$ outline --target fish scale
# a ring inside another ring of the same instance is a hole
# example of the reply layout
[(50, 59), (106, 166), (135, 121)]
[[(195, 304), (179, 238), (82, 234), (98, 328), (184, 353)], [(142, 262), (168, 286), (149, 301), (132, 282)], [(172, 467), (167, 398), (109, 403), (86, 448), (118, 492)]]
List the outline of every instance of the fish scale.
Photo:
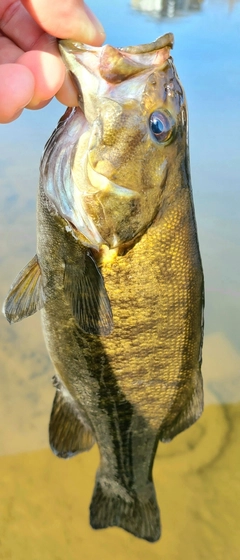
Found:
[[(174, 389), (169, 387), (171, 404), (175, 394), (179, 396), (179, 388), (185, 380), (186, 370), (181, 375), (181, 362), (185, 352), (188, 361), (198, 365), (199, 361), (199, 338), (194, 340), (195, 344), (191, 343), (191, 336), (193, 316), (191, 308), (193, 300), (195, 313), (197, 305), (201, 312), (202, 305), (198, 283), (193, 282), (192, 263), (185, 264), (180, 252), (181, 248), (183, 253), (190, 244), (188, 239), (182, 240), (178, 234), (178, 219), (174, 230), (168, 227), (152, 226), (138, 244), (123, 257), (119, 257), (110, 268), (103, 267), (103, 274), (112, 305), (118, 311), (114, 315), (114, 330), (111, 336), (103, 340), (107, 355), (113, 357), (116, 376), (124, 394), (134, 402), (135, 396), (132, 392), (132, 375), (140, 378), (144, 386), (143, 405), (146, 401), (148, 410), (153, 419), (149, 419), (158, 429), (160, 416), (159, 407), (159, 396), (162, 392), (161, 382), (166, 387), (173, 384)], [(171, 260), (171, 286), (169, 272), (167, 286), (164, 271), (165, 267), (169, 271), (168, 260)], [(136, 405), (141, 408), (140, 394), (136, 394)], [(185, 389), (183, 397), (188, 403), (189, 394)], [(124, 284), (124, 305), (121, 304), (123, 289)], [(115, 277), (121, 280), (116, 287)], [(188, 385), (190, 395), (193, 387)], [(157, 410), (153, 413), (154, 403)], [(142, 366), (139, 372), (139, 360)], [(159, 380), (159, 368), (162, 372)], [(146, 374), (143, 382), (143, 370)], [(151, 397), (151, 408), (148, 404)], [(158, 266), (156, 275), (156, 260)], [(147, 400), (145, 392), (149, 393)], [(159, 251), (155, 247), (162, 247)], [(146, 254), (148, 259), (146, 268)], [(188, 312), (188, 321), (185, 319)], [(170, 258), (171, 248), (172, 244), (172, 254)], [(161, 260), (161, 252), (164, 256)], [(120, 373), (118, 377), (118, 365)], [(168, 235), (164, 234), (167, 229)]]

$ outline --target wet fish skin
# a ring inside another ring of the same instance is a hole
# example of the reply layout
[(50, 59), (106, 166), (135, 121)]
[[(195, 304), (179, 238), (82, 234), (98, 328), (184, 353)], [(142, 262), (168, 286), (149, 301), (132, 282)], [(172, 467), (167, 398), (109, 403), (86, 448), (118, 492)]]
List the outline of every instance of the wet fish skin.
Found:
[[(151, 45), (117, 50), (108, 46), (98, 49), (62, 41), (63, 56), (79, 87), (80, 103), (86, 114), (87, 120), (80, 109), (68, 109), (46, 147), (42, 162), (38, 206), (38, 254), (17, 278), (5, 303), (5, 313), (9, 321), (19, 320), (41, 308), (44, 334), (48, 350), (56, 371), (54, 383), (56, 391), (49, 427), (50, 446), (59, 457), (69, 457), (90, 447), (97, 441), (101, 459), (90, 509), (90, 523), (95, 528), (119, 526), (139, 537), (154, 542), (160, 537), (160, 519), (152, 477), (152, 468), (158, 440), (167, 441), (192, 424), (201, 415), (203, 404), (201, 365), (201, 352), (203, 333), (203, 278), (191, 190), (187, 136), (187, 114), (184, 94), (169, 54), (172, 39), (169, 34)], [(156, 142), (149, 128), (149, 116), (157, 110), (163, 113), (172, 128), (171, 137), (164, 142)]]

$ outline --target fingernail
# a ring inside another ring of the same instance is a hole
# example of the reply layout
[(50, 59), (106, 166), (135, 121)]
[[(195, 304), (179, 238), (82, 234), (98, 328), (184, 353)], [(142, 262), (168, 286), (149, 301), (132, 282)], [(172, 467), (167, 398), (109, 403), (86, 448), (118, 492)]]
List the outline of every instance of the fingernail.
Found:
[(87, 16), (92, 25), (94, 33), (94, 36), (96, 36), (96, 32), (97, 30), (98, 34), (102, 35), (102, 42), (104, 39), (105, 35), (105, 31), (101, 23), (97, 18), (86, 4), (84, 4), (84, 9)]

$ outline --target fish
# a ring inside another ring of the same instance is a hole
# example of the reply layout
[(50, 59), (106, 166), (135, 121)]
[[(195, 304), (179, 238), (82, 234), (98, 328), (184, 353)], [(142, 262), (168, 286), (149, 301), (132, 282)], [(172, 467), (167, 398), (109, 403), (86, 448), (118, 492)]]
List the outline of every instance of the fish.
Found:
[(203, 382), (201, 373), (203, 334), (204, 284), (191, 185), (186, 98), (170, 53), (173, 45), (173, 35), (169, 33), (148, 44), (118, 48), (108, 45), (93, 47), (68, 40), (59, 40), (60, 53), (78, 90), (78, 106), (67, 109), (45, 147), (41, 162), (37, 212), (37, 253), (14, 280), (4, 304), (4, 313), (9, 323), (14, 323), (40, 310), (46, 346), (54, 367), (53, 384), (56, 390), (49, 423), (49, 440), (51, 449), (59, 458), (69, 458), (87, 450), (97, 443), (100, 457), (90, 509), (90, 525), (95, 529), (117, 526), (148, 542), (157, 542), (161, 533), (160, 515), (152, 473), (153, 464), (159, 441), (168, 442), (199, 419), (203, 409)]

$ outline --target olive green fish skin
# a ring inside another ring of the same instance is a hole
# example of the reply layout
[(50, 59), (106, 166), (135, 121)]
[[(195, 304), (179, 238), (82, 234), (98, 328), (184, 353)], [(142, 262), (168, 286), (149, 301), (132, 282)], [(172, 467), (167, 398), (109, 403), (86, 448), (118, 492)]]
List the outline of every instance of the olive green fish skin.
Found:
[[(172, 36), (161, 43), (159, 68), (151, 58), (150, 69), (136, 71), (136, 59), (122, 59), (116, 49), (101, 51), (100, 71), (114, 84), (103, 95), (83, 92), (83, 103), (90, 119), (85, 124), (81, 109), (68, 109), (48, 144), (42, 162), (38, 206), (38, 239), (37, 260), (41, 273), (41, 304), (32, 305), (29, 314), (42, 307), (43, 329), (48, 350), (56, 371), (54, 383), (57, 389), (50, 421), (50, 446), (59, 457), (67, 457), (90, 448), (96, 439), (100, 453), (100, 462), (90, 512), (90, 524), (96, 529), (115, 525), (151, 542), (158, 540), (160, 533), (160, 519), (152, 477), (152, 467), (159, 439), (166, 442), (195, 422), (203, 410), (203, 394), (201, 368), (201, 352), (203, 340), (203, 276), (191, 189), (187, 135), (187, 112), (184, 94), (171, 59), (165, 53)], [(67, 167), (67, 163), (61, 167), (56, 163), (63, 160), (59, 147), (69, 155), (70, 167), (79, 190), (72, 189), (65, 199), (81, 196), (81, 223), (78, 231), (69, 217), (70, 203), (58, 207), (55, 183)], [(163, 142), (157, 142), (149, 131), (149, 116), (158, 109), (172, 126), (171, 135)], [(14, 319), (15, 292), (20, 282), (18, 278), (4, 307), (8, 320), (18, 320), (26, 316), (19, 305)], [(92, 57), (92, 48), (79, 45), (78, 50)], [(116, 86), (117, 67), (124, 83)], [(91, 113), (94, 99), (96, 104), (96, 115)], [(31, 291), (31, 277), (26, 288)], [(81, 129), (79, 140), (76, 132)]]

